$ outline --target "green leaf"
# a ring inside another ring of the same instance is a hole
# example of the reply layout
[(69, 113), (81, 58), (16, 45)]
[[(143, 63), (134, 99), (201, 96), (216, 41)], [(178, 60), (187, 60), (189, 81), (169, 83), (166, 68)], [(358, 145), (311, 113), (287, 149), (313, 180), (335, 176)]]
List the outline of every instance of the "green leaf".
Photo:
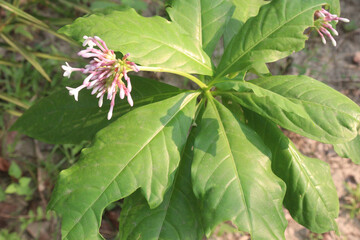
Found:
[(89, 239), (101, 239), (98, 230), (100, 226), (101, 216), (104, 208), (113, 202), (128, 196), (140, 188), (151, 208), (158, 207), (163, 200), (164, 193), (172, 183), (175, 172), (178, 166), (183, 148), (186, 143), (187, 135), (195, 113), (195, 102), (200, 93), (183, 93), (169, 99), (142, 107), (128, 113), (97, 133), (92, 146), (82, 151), (80, 159), (74, 166), (61, 172), (48, 207), (56, 211), (62, 218), (62, 239), (70, 240)]
[(0, 185), (0, 202), (4, 201), (6, 198), (6, 194), (2, 187)]
[(110, 1), (103, 0), (99, 1), (95, 1), (91, 2), (90, 9), (93, 11), (101, 11), (107, 8), (109, 8), (119, 10), (123, 10), (125, 9), (124, 6), (117, 3)]
[(180, 165), (175, 177), (173, 186), (168, 191), (165, 195), (162, 204), (158, 207), (154, 209), (150, 209), (147, 203), (138, 191), (129, 197), (125, 199), (120, 218), (120, 224), (119, 239), (145, 239), (184, 240), (186, 239), (191, 240), (202, 239), (204, 232), (201, 220), (201, 215), (198, 202), (192, 190), (191, 175), (191, 162), (193, 158), (193, 144), (195, 137), (193, 130), (188, 139), (187, 144), (182, 154)]
[(245, 82), (246, 72), (239, 72), (235, 77), (231, 78), (223, 77), (225, 78), (218, 80), (220, 81), (212, 82), (211, 85), (216, 85), (216, 89), (223, 90), (231, 90), (240, 91), (244, 89), (244, 88), (241, 82)]
[(10, 233), (8, 229), (1, 229), (0, 232), (0, 240), (21, 240), (21, 237), (17, 234), (19, 233), (14, 232)]
[(257, 62), (253, 64), (252, 67), (249, 71), (261, 77), (269, 76), (273, 76), (272, 75), (266, 63), (258, 62)]
[(132, 109), (126, 100), (116, 99), (116, 102), (112, 119), (109, 122), (106, 118), (110, 103), (106, 100), (101, 108), (98, 107), (98, 99), (93, 95), (91, 95), (91, 91), (84, 90), (80, 92), (78, 103), (74, 100), (73, 96), (69, 96), (68, 89), (64, 89), (48, 97), (42, 99), (22, 115), (11, 128), (11, 132), (15, 130), (45, 142), (54, 143), (79, 143), (85, 140), (91, 140), (98, 131), (113, 122), (121, 116), (133, 109), (138, 107), (165, 99), (180, 93), (178, 88), (150, 79), (135, 76), (131, 76), (132, 85), (133, 85), (132, 95), (134, 102), (134, 106)]
[(360, 164), (360, 135), (356, 135), (358, 136), (349, 142), (334, 145), (334, 149), (339, 156), (346, 158), (350, 158), (354, 163), (359, 164)]
[(270, 152), (255, 132), (235, 118), (230, 111), (218, 102), (210, 98), (206, 109), (202, 117), (195, 143), (192, 170), (192, 179), (195, 195), (201, 200), (204, 217), (204, 225), (207, 236), (219, 223), (230, 220), (237, 226), (239, 230), (249, 232), (253, 239), (284, 239), (284, 232), (287, 224), (282, 209), (282, 203), (285, 192), (285, 184), (272, 173), (270, 165)]
[(16, 194), (28, 197), (26, 199), (26, 200), (30, 200), (32, 195), (34, 191), (35, 190), (30, 187), (31, 180), (32, 179), (27, 177), (23, 177), (19, 179), (19, 183), (13, 183), (8, 186), (5, 191), (5, 193), (10, 194)]
[(139, 11), (143, 11), (146, 10), (148, 6), (146, 2), (142, 0), (122, 0), (121, 2), (123, 5), (128, 6), (135, 9)]
[(29, 31), (26, 26), (20, 25), (19, 25), (15, 28), (14, 33), (23, 35), (23, 36), (27, 38), (28, 40), (33, 41), (34, 37), (33, 36)]
[(19, 166), (13, 161), (12, 161), (8, 171), (8, 174), (13, 177), (17, 179), (19, 179), (21, 177), (22, 173), (22, 172)]
[(259, 11), (260, 7), (269, 2), (262, 0), (232, 0), (233, 3), (235, 7), (235, 10), (232, 17), (226, 26), (226, 29), (224, 35), (224, 44), (225, 48), (234, 36), (238, 33), (240, 29), (243, 25), (249, 18), (257, 15)]
[(273, 153), (272, 160), (272, 168), (275, 174), (279, 177), (286, 183), (287, 187), (284, 204), (296, 221), (312, 231), (318, 233), (322, 233), (337, 229), (337, 225), (335, 221), (339, 212), (339, 202), (335, 186), (333, 182), (328, 164), (318, 159), (310, 158), (303, 155), (297, 150), (295, 146), (282, 132), (274, 123), (246, 109), (244, 111), (248, 123), (261, 137)]
[(4, 41), (18, 52), (35, 68), (47, 81), (51, 82), (51, 80), (41, 65), (37, 60), (35, 56), (30, 52), (21, 46), (9, 36), (4, 33), (1, 33), (0, 31), (0, 36)]
[(212, 75), (212, 68), (210, 58), (202, 49), (200, 44), (193, 38), (187, 35), (181, 33), (181, 30), (178, 25), (158, 16), (149, 18), (139, 16), (133, 8), (125, 11), (113, 11), (106, 15), (99, 13), (76, 19), (73, 24), (64, 27), (58, 31), (79, 41), (82, 41), (84, 35), (91, 36), (99, 36), (104, 40), (110, 49), (124, 53), (130, 53), (130, 59), (135, 62), (146, 66), (161, 67), (184, 71), (190, 73), (195, 73), (207, 75)]
[(236, 19), (244, 23), (250, 18), (255, 16), (258, 14), (260, 7), (261, 7), (269, 2), (265, 0), (254, 0), (250, 1), (244, 0), (232, 0), (236, 8), (232, 18)]
[(306, 0), (302, 1), (286, 0), (272, 0), (270, 3), (263, 6), (256, 17), (250, 19), (242, 26), (240, 31), (234, 36), (227, 47), (216, 71), (215, 76), (220, 77), (230, 73), (249, 69), (256, 62), (272, 62), (285, 57), (304, 48), (307, 37), (304, 33), (305, 28), (313, 26), (314, 20), (314, 15), (315, 11), (321, 9), (322, 5), (333, 2), (335, 0)]
[(342, 143), (351, 140), (357, 136), (357, 129), (359, 125), (360, 114), (360, 110), (359, 106), (340, 93), (324, 84), (309, 77), (303, 76), (273, 76), (271, 77), (261, 78), (245, 82), (237, 82), (241, 92), (224, 93), (224, 95), (230, 97), (243, 106), (269, 119), (287, 129), (312, 139), (327, 143)]
[(173, 0), (170, 7), (166, 9), (170, 17), (179, 27), (183, 32), (192, 36), (200, 43), (207, 54), (211, 56), (217, 44), (225, 29), (226, 22), (228, 21), (233, 11), (233, 7), (230, 0)]

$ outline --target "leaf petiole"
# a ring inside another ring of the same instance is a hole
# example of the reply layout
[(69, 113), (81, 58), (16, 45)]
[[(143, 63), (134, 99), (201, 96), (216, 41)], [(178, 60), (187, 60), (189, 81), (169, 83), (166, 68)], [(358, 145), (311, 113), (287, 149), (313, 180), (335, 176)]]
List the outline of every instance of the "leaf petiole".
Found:
[(160, 72), (164, 72), (171, 73), (182, 76), (192, 81), (198, 85), (201, 89), (207, 89), (208, 87), (207, 85), (200, 80), (194, 76), (190, 74), (180, 71), (172, 69), (157, 67), (150, 67), (138, 66), (139, 70), (141, 71)]

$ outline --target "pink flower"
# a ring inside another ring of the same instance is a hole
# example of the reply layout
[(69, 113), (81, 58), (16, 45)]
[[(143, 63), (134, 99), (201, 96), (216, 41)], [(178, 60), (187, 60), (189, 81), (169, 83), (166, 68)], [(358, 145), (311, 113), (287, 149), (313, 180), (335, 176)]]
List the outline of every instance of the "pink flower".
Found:
[(345, 18), (337, 17), (339, 16), (330, 13), (324, 9), (319, 10), (321, 11), (316, 11), (315, 13), (315, 17), (317, 18), (315, 23), (315, 27), (321, 38), (323, 43), (326, 44), (326, 40), (325, 36), (326, 36), (331, 40), (333, 45), (335, 46), (337, 45), (336, 41), (332, 35), (331, 33), (332, 31), (333, 35), (338, 36), (338, 32), (333, 27), (331, 24), (332, 21), (338, 22), (339, 21), (346, 22), (350, 22), (350, 20)]
[[(104, 95), (110, 102), (110, 108), (108, 114), (108, 121), (112, 118), (116, 95), (119, 90), (120, 99), (124, 99), (126, 95), (129, 104), (133, 107), (133, 101), (130, 93), (132, 89), (131, 81), (127, 73), (130, 71), (138, 72), (139, 70), (136, 64), (127, 60), (130, 54), (126, 54), (122, 59), (117, 59), (113, 50), (109, 50), (105, 42), (100, 38), (96, 36), (94, 37), (90, 37), (84, 36), (83, 46), (89, 46), (84, 50), (80, 51), (78, 55), (84, 58), (91, 58), (90, 63), (83, 68), (72, 68), (67, 62), (66, 65), (61, 65), (64, 71), (64, 76), (70, 78), (71, 72), (78, 71), (88, 75), (80, 86), (76, 88), (66, 87), (69, 91), (70, 95), (74, 96), (75, 100), (78, 101), (78, 94), (83, 88), (92, 89), (91, 95), (97, 94), (96, 96), (99, 100), (98, 104), (100, 108), (103, 104)], [(126, 80), (126, 84), (122, 81), (122, 77)]]

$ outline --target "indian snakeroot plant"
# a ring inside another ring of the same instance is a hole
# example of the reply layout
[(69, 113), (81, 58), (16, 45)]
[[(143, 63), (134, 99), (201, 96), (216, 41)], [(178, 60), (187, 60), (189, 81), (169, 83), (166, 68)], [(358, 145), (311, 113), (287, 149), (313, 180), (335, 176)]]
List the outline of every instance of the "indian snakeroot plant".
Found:
[[(90, 140), (93, 144), (82, 151), (79, 161), (60, 173), (48, 208), (55, 211), (62, 219), (61, 231), (63, 240), (104, 239), (99, 233), (103, 211), (110, 204), (123, 198), (118, 239), (203, 239), (204, 235), (209, 236), (218, 224), (230, 220), (239, 230), (250, 233), (252, 239), (283, 239), (287, 223), (282, 209), (286, 207), (296, 221), (314, 232), (320, 233), (337, 230), (336, 218), (338, 214), (339, 203), (328, 165), (321, 160), (307, 157), (299, 152), (289, 138), (284, 135), (279, 126), (317, 141), (332, 144), (339, 155), (360, 163), (359, 137), (360, 107), (343, 95), (324, 84), (308, 76), (275, 76), (270, 73), (266, 64), (278, 60), (304, 48), (308, 36), (303, 33), (310, 28), (331, 38), (327, 30), (336, 35), (336, 21), (347, 21), (340, 17), (339, 1), (335, 0), (172, 0), (166, 9), (167, 17), (142, 17), (132, 9), (121, 11), (107, 10), (79, 18), (71, 24), (61, 28), (60, 32), (84, 44), (87, 48), (78, 54), (91, 60), (85, 68), (72, 68), (67, 64), (63, 66), (65, 78), (75, 71), (88, 75), (84, 80), (68, 82), (67, 88), (36, 102), (11, 128), (48, 143), (79, 143)], [(132, 71), (173, 73), (193, 81), (198, 87), (194, 90), (181, 89), (152, 79), (127, 74)], [(216, 46), (224, 49), (223, 55), (214, 57), (216, 64), (212, 60)], [(128, 100), (115, 102), (117, 93)]]

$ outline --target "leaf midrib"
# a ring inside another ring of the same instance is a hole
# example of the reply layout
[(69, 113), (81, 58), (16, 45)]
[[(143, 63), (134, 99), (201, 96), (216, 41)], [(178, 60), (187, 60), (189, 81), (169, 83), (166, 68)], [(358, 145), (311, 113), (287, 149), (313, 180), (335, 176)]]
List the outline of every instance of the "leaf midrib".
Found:
[[(282, 98), (291, 100), (296, 101), (303, 102), (309, 104), (317, 105), (317, 106), (333, 110), (334, 111), (338, 112), (344, 115), (347, 115), (356, 121), (357, 121), (356, 116), (355, 118), (352, 114), (342, 111), (341, 109), (335, 108), (332, 107), (327, 105), (311, 101), (297, 98), (288, 96), (285, 96), (271, 90), (272, 89), (263, 88), (262, 86), (249, 82), (245, 82), (251, 86), (252, 85), (253, 85), (260, 88), (264, 91), (274, 95)], [(251, 92), (235, 92), (231, 93), (229, 92), (230, 95), (234, 95), (236, 97), (237, 95), (246, 94), (252, 94), (259, 97), (258, 95), (253, 92), (255, 91), (250, 88), (252, 87), (248, 87), (249, 88), (253, 91)], [(245, 83), (244, 85), (243, 82), (238, 81), (234, 80), (223, 80), (212, 84), (226, 83), (229, 82), (239, 83), (246, 87), (247, 87)], [(306, 110), (304, 111), (308, 114)]]
[[(110, 180), (108, 185), (104, 188), (103, 192), (99, 194), (99, 195), (89, 206), (84, 212), (79, 219), (68, 231), (64, 237), (63, 235), (63, 239), (65, 239), (73, 229), (81, 220), (84, 216), (85, 214), (99, 199), (107, 190), (108, 188), (116, 179), (121, 173), (137, 155), (155, 138), (165, 127), (165, 126), (175, 118), (181, 110), (185, 108), (188, 104), (188, 103), (192, 101), (194, 97), (196, 97), (201, 93), (193, 93), (192, 92), (193, 96), (188, 98), (186, 103), (181, 105), (182, 107), (179, 108), (169, 120), (158, 129), (143, 145), (133, 156), (133, 157), (128, 160), (126, 164), (124, 164), (123, 168), (120, 169), (113, 179)], [(137, 186), (140, 187), (142, 186)], [(56, 204), (55, 202), (54, 205)]]
[[(302, 102), (311, 105), (316, 105), (320, 107), (321, 108), (326, 108), (331, 110), (335, 112), (338, 112), (344, 115), (346, 115), (353, 119), (353, 120), (357, 121), (356, 117), (352, 116), (350, 113), (344, 112), (341, 110), (337, 108), (334, 108), (330, 106), (321, 104), (321, 103), (314, 102), (307, 100), (299, 99), (297, 98), (284, 96), (270, 90), (262, 88), (263, 89), (268, 92), (270, 92), (270, 93), (285, 99), (287, 99), (298, 102)], [(246, 92), (248, 93), (242, 92), (237, 92), (232, 94), (230, 94), (235, 96), (243, 94), (252, 94), (259, 97), (253, 92)], [(307, 111), (304, 109), (308, 116), (309, 115)], [(264, 98), (262, 97), (260, 97), (260, 98)], [(281, 109), (283, 109), (282, 107)]]
[[(174, 184), (171, 190), (171, 191), (168, 203), (166, 205), (166, 209), (162, 223), (158, 234), (156, 235), (159, 237), (160, 237), (162, 230), (164, 226), (164, 223), (168, 213), (168, 209), (170, 204), (173, 197), (173, 194), (177, 185), (177, 181), (180, 174), (180, 169), (178, 169), (178, 171), (176, 173), (173, 184)], [(181, 161), (183, 157), (186, 157), (187, 144), (189, 143), (187, 142), (183, 149), (180, 160)], [(186, 141), (190, 141), (189, 140), (191, 136), (191, 130), (188, 136), (188, 140)], [(193, 122), (196, 122), (198, 116), (195, 116)], [(200, 108), (203, 106), (199, 104), (196, 108)], [(200, 222), (200, 223), (203, 230), (202, 222)], [(193, 145), (194, 143), (194, 139), (192, 143)], [(199, 109), (196, 109), (196, 110), (197, 111)], [(181, 162), (179, 165), (180, 166)]]
[[(165, 43), (159, 39), (157, 38), (153, 38), (152, 36), (146, 35), (142, 35), (138, 32), (137, 31), (133, 32), (128, 30), (130, 29), (125, 29), (125, 31), (132, 34), (129, 35), (134, 35), (138, 36), (138, 39), (141, 39), (146, 38), (164, 45), (165, 46), (171, 49), (174, 49), (176, 52), (181, 54), (191, 59), (199, 64), (211, 72), (212, 72), (212, 68), (204, 64), (200, 59), (201, 59), (205, 60), (203, 56), (201, 55), (199, 60), (190, 55), (187, 55), (185, 49), (182, 47), (179, 48), (175, 47), (177, 45), (170, 45), (169, 43)], [(196, 50), (198, 50), (200, 54), (203, 53), (206, 55), (204, 55), (205, 57), (208, 56), (204, 52), (199, 44), (197, 47), (196, 45)], [(177, 26), (171, 22), (171, 28), (174, 28), (174, 26)], [(180, 36), (182, 35), (191, 39), (191, 38), (184, 34), (180, 34)], [(163, 20), (163, 18), (158, 18), (154, 17), (154, 19), (158, 19)], [(107, 18), (106, 20), (109, 22), (109, 21)], [(179, 41), (182, 43), (183, 43), (183, 41)], [(195, 52), (194, 55), (197, 55)], [(164, 19), (165, 21), (167, 20), (165, 19)], [(176, 32), (175, 30), (174, 33)]]
[[(327, 210), (328, 215), (327, 213), (328, 218), (332, 220), (331, 216), (330, 215), (330, 211), (322, 195), (311, 180), (309, 175), (308, 173), (300, 163), (301, 159), (300, 157), (294, 148), (289, 143), (288, 149), (292, 156), (294, 156), (295, 161), (299, 167), (301, 171), (302, 172), (303, 172), (306, 178), (310, 184), (317, 194), (323, 204), (328, 211)], [(333, 221), (331, 221), (332, 226), (334, 227)]]
[[(315, 126), (316, 124), (317, 128), (321, 130), (326, 132), (330, 137), (339, 139), (339, 137), (334, 131), (330, 132), (324, 128), (311, 118), (303, 118), (306, 120), (311, 121)], [(299, 126), (291, 122), (293, 126), (294, 126), (298, 129), (304, 134), (306, 133), (309, 137), (309, 134), (312, 136), (317, 136), (312, 134), (303, 131), (303, 129)], [(236, 102), (236, 99), (241, 99), (241, 98), (232, 93), (228, 93), (228, 95), (230, 95)], [(268, 119), (274, 122), (276, 122), (274, 117), (269, 116), (265, 116), (259, 113), (259, 114)], [(237, 95), (252, 94), (256, 95), (255, 94), (251, 92), (247, 93), (243, 92), (241, 93), (237, 93)], [(352, 131), (351, 130), (342, 125), (340, 126), (347, 129), (350, 131)], [(279, 108), (285, 112), (289, 112), (282, 108)], [(301, 116), (296, 113), (297, 112), (291, 111), (291, 113), (294, 113), (298, 115), (299, 116)], [(307, 114), (309, 116), (307, 112), (305, 111)], [(351, 115), (349, 116), (353, 118)], [(241, 103), (238, 104), (242, 105)], [(331, 109), (333, 108), (328, 107)], [(225, 95), (224, 93), (223, 95)], [(321, 104), (320, 106), (322, 106)], [(348, 113), (347, 115), (349, 115)], [(318, 136), (317, 138), (319, 138)]]
[(241, 197), (245, 205), (246, 213), (248, 221), (249, 219), (250, 227), (249, 232), (252, 237), (253, 233), (253, 224), (251, 215), (249, 211), (248, 204), (244, 196), (245, 196), (244, 191), (242, 185), (238, 176), (239, 172), (235, 163), (235, 159), (233, 155), (233, 153), (231, 149), (230, 143), (227, 136), (223, 122), (220, 116), (217, 108), (213, 98), (211, 98), (213, 97), (209, 98), (209, 102), (213, 107), (215, 111), (216, 118), (223, 133), (224, 133), (225, 143), (227, 146), (229, 150), (231, 157), (232, 161), (230, 162), (232, 163), (234, 167), (233, 168), (236, 172), (236, 178), (238, 182), (240, 188), (241, 194), (242, 192)]
[[(220, 77), (224, 75), (222, 74), (227, 71), (230, 68), (238, 61), (244, 56), (247, 54), (259, 44), (277, 31), (281, 28), (286, 25), (293, 20), (302, 14), (310, 10), (319, 6), (321, 6), (324, 4), (318, 4), (303, 11), (297, 14), (293, 17), (286, 21), (281, 25), (277, 27), (272, 31), (269, 32), (269, 33), (259, 40), (251, 47), (247, 50), (245, 51), (234, 60), (232, 64), (228, 64), (228, 66), (218, 74), (215, 75)], [(232, 41), (234, 39), (233, 37)]]

